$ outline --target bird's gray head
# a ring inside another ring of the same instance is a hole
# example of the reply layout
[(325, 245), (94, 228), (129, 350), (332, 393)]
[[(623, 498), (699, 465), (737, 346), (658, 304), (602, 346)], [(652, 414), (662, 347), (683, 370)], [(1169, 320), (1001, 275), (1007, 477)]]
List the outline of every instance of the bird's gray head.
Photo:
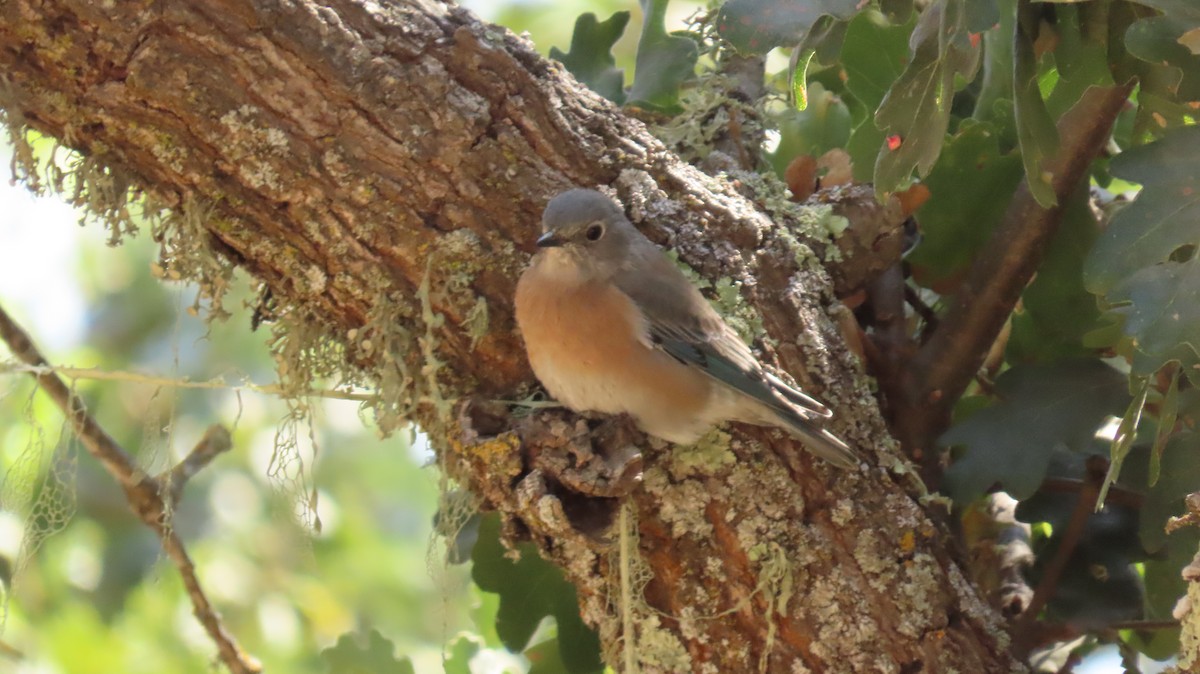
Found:
[(560, 263), (572, 265), (577, 273), (588, 279), (605, 279), (618, 271), (629, 256), (630, 249), (641, 236), (626, 217), (621, 207), (611, 199), (598, 191), (587, 189), (573, 189), (556, 195), (545, 208), (542, 221), (543, 234), (536, 242), (547, 257)]

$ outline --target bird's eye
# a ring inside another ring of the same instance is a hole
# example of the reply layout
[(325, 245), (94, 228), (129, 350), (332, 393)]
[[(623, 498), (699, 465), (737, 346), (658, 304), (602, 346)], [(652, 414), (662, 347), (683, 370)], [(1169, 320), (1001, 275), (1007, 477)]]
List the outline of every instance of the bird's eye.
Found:
[(597, 241), (604, 235), (604, 227), (600, 224), (592, 224), (586, 229), (585, 234), (586, 238), (590, 241)]

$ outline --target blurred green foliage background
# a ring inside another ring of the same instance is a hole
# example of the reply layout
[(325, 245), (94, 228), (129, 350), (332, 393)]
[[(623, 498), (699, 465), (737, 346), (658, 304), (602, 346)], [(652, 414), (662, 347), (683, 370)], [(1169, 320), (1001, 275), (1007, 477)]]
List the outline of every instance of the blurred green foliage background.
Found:
[[(259, 393), (226, 389), (183, 390), (139, 383), (80, 380), (78, 388), (99, 422), (153, 474), (182, 459), (210, 423), (231, 427), (235, 447), (189, 483), (175, 518), (209, 593), (235, 635), (274, 672), (326, 672), (318, 653), (347, 631), (374, 628), (391, 637), (400, 652), (440, 668), (441, 647), (458, 629), (477, 631), (470, 606), (488, 608), (465, 569), (428, 562), (439, 477), (423, 452), (402, 436), (380, 441), (359, 417), (355, 402), (322, 401), (311, 429), (317, 452), (302, 426), (299, 435), (307, 479), (317, 487), (320, 533), (302, 530), (293, 514), (306, 495), (267, 476), (277, 428), (288, 412), (283, 402)], [(194, 618), (174, 567), (159, 550), (156, 537), (130, 514), (121, 490), (76, 444), (56, 410), (25, 375), (7, 374), (0, 381), (0, 469), (3, 473), (0, 551), (7, 563), (8, 612), (3, 641), (23, 655), (0, 657), (0, 671), (78, 674), (208, 672), (214, 648)], [(17, 188), (5, 191), (0, 240), (6, 241), (0, 291), (6, 307), (30, 330), (52, 363), (112, 371), (136, 371), (160, 377), (271, 383), (273, 372), (264, 330), (250, 332), (248, 310), (210, 326), (187, 312), (196, 291), (159, 282), (150, 272), (156, 249), (147, 234), (110, 249), (99, 225), (76, 226), (77, 214), (47, 199), (34, 199)], [(53, 496), (58, 507), (50, 515), (35, 508)], [(69, 279), (75, 287), (41, 280), (44, 275)], [(31, 557), (32, 536), (49, 534)]]

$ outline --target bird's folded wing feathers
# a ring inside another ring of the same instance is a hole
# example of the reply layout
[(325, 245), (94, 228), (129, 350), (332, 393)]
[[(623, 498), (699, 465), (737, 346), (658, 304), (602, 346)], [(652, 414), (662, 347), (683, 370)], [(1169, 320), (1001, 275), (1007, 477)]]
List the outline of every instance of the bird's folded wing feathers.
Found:
[(744, 393), (783, 414), (797, 414), (806, 419), (827, 418), (833, 414), (827, 407), (804, 393), (765, 373), (749, 348), (720, 317), (687, 279), (665, 258), (649, 261), (652, 267), (666, 265), (641, 278), (654, 280), (650, 283), (622, 283), (619, 279), (616, 286), (636, 304), (645, 319), (651, 345), (664, 351), (680, 362), (698, 369), (722, 383)]
[(832, 416), (832, 411), (820, 402), (764, 371), (749, 348), (721, 318), (689, 281), (663, 257), (659, 256), (649, 266), (649, 273), (637, 275), (638, 283), (617, 281), (617, 287), (632, 300), (645, 320), (647, 345), (659, 348), (683, 364), (697, 369), (718, 381), (751, 397), (779, 415), (792, 431), (802, 436), (811, 451), (838, 466), (849, 469), (857, 465), (858, 459), (853, 450), (840, 439), (821, 427), (819, 422)]

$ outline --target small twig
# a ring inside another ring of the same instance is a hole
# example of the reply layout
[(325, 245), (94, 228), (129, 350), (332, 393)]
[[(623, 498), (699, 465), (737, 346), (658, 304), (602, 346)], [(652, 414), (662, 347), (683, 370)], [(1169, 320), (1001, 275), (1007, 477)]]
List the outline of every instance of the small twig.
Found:
[(321, 398), (362, 402), (370, 402), (378, 399), (378, 394), (324, 389), (314, 389), (296, 393), (289, 391), (278, 385), (230, 384), (219, 379), (206, 381), (190, 381), (186, 379), (157, 377), (134, 372), (58, 366), (54, 366), (44, 363), (40, 365), (13, 363), (0, 363), (0, 374), (16, 372), (38, 375), (49, 373), (55, 373), (72, 380), (84, 379), (106, 381), (119, 381), (164, 387), (187, 389), (214, 389), (240, 391), (245, 390), (270, 395), (283, 396), (298, 395), (304, 397)]
[(921, 317), (924, 323), (919, 335), (918, 340), (922, 345), (933, 331), (936, 330), (939, 324), (939, 320), (936, 313), (920, 296), (915, 289), (906, 283), (904, 289), (904, 297), (906, 301), (913, 309), (916, 314)]
[[(871, 325), (873, 329), (869, 339), (864, 340), (864, 351), (871, 355), (869, 360), (874, 366), (874, 372), (888, 400), (898, 400), (903, 390), (902, 375), (904, 364), (908, 362), (916, 351), (917, 345), (908, 334), (905, 313), (905, 293), (907, 284), (901, 265), (896, 264), (885, 270), (867, 286)], [(922, 454), (922, 448), (909, 446), (913, 457), (921, 466), (926, 464), (916, 456)]]
[(166, 493), (168, 506), (173, 507), (178, 504), (182, 496), (182, 492), (188, 480), (201, 470), (218, 455), (233, 448), (229, 431), (221, 425), (215, 424), (210, 426), (199, 442), (189, 453), (187, 457), (173, 468), (157, 477), (160, 493)]
[(879, 340), (891, 345), (890, 351), (895, 355), (896, 348), (910, 342), (905, 323), (905, 297), (907, 285), (900, 265), (893, 265), (878, 276), (867, 288), (872, 314), (872, 323)]
[(1114, 623), (1106, 625), (1106, 629), (1117, 630), (1149, 630), (1172, 629), (1180, 626), (1179, 621), (1173, 620), (1141, 620), (1139, 621), (1127, 621)]
[(1114, 642), (1122, 640), (1119, 632), (1124, 630), (1147, 631), (1173, 629), (1181, 627), (1180, 622), (1172, 619), (1164, 620), (1141, 620), (1121, 621), (1083, 630), (1078, 626), (1065, 623), (1052, 623), (1044, 622), (1039, 624), (1037, 632), (1038, 642), (1030, 644), (1030, 651), (1047, 643), (1069, 641), (1085, 635), (1098, 638), (1102, 642)]
[(143, 522), (158, 534), (164, 549), (178, 569), (193, 605), (193, 612), (217, 646), (221, 659), (233, 674), (256, 674), (262, 670), (259, 663), (241, 650), (233, 637), (227, 633), (217, 613), (201, 587), (193, 564), (182, 541), (166, 519), (167, 505), (160, 494), (158, 480), (146, 476), (129, 455), (89, 414), (83, 400), (52, 371), (26, 332), (0, 306), (0, 337), (15, 357), (39, 370), (29, 372), (68, 419), (76, 435), (87, 450), (121, 486), (131, 507)]
[(1088, 459), (1086, 477), (1058, 548), (1045, 568), (1041, 579), (1026, 609), (1017, 620), (1013, 630), (1013, 650), (1020, 660), (1026, 659), (1035, 635), (1038, 616), (1055, 592), (1059, 581), (1084, 532), (1087, 523), (1093, 512), (1107, 469), (1107, 460), (1102, 457), (1095, 456)]
[(1165, 530), (1169, 535), (1182, 528), (1189, 526), (1200, 526), (1200, 492), (1196, 492), (1187, 496), (1185, 500), (1187, 511), (1184, 515), (1170, 518), (1165, 526)]
[(980, 391), (990, 397), (995, 397), (998, 395), (996, 391), (994, 381), (981, 371), (975, 375), (974, 380)]
[[(1144, 505), (1145, 499), (1144, 495), (1116, 484), (1112, 484), (1105, 499), (1105, 503), (1139, 509)], [(1058, 493), (1080, 493), (1085, 489), (1087, 484), (1085, 480), (1066, 478), (1046, 478), (1037, 489), (1041, 492)]]
[(25, 657), (24, 653), (6, 642), (0, 640), (0, 655), (12, 660), (22, 661)]

